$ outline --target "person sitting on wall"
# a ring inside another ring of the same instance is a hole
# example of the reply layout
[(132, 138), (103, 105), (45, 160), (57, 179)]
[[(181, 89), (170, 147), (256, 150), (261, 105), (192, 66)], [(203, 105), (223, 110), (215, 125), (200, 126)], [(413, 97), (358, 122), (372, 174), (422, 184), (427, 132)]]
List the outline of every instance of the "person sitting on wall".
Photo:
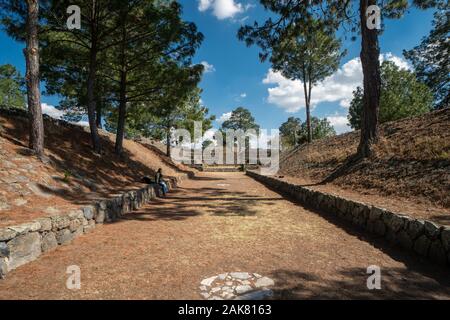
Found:
[(167, 183), (165, 182), (163, 178), (162, 170), (160, 167), (156, 173), (155, 178), (155, 183), (159, 185), (161, 187), (163, 194), (163, 196), (166, 196), (166, 194), (169, 190), (168, 189)]

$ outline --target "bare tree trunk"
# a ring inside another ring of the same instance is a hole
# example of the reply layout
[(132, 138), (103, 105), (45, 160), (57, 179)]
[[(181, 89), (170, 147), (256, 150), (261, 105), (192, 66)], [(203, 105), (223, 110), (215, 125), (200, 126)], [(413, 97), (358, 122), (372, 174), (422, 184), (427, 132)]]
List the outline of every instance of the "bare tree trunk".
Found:
[(312, 133), (311, 124), (310, 105), (310, 100), (309, 93), (306, 82), (306, 77), (304, 77), (304, 82), (303, 80), (304, 86), (305, 103), (306, 107), (306, 115), (307, 131), (307, 135), (308, 143), (311, 143), (312, 141)]
[(90, 129), (93, 148), (95, 152), (100, 153), (101, 149), (100, 141), (97, 128), (96, 119), (96, 108), (95, 87), (97, 68), (97, 56), (98, 52), (97, 43), (97, 8), (96, 1), (94, 0), (92, 4), (91, 19), (91, 46), (90, 50), (89, 73), (87, 83), (88, 111), (88, 118)]
[(44, 154), (44, 129), (42, 111), (40, 97), (39, 57), (38, 27), (39, 25), (39, 0), (27, 0), (27, 15), (26, 30), (27, 30), (25, 54), (26, 60), (26, 77), (27, 91), (28, 105), (30, 120), (30, 139), (29, 144), (38, 157), (42, 157)]
[(378, 141), (378, 123), (381, 82), (379, 56), (380, 52), (378, 40), (378, 29), (368, 30), (366, 22), (366, 11), (368, 6), (376, 4), (377, 0), (360, 0), (360, 13), (362, 41), (361, 60), (364, 78), (364, 105), (362, 114), (361, 133), (360, 143), (358, 149), (358, 155), (362, 157), (369, 157), (372, 153), (372, 145)]
[(123, 150), (123, 143), (125, 127), (126, 111), (127, 102), (126, 91), (126, 79), (127, 77), (126, 72), (122, 71), (121, 72), (120, 88), (119, 109), (118, 125), (117, 129), (116, 138), (115, 150), (116, 154), (121, 154)]
[(167, 145), (166, 154), (168, 157), (171, 157), (171, 145), (170, 128), (170, 123), (168, 123), (166, 130), (166, 141)]
[(98, 129), (102, 129), (102, 105), (98, 100), (96, 103), (96, 125)]

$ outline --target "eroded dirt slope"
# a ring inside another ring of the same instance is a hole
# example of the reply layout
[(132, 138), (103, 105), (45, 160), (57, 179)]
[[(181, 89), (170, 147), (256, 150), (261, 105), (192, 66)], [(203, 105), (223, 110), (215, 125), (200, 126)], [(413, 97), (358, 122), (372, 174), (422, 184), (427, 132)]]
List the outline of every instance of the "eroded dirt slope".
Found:
[(187, 173), (188, 169), (170, 163), (170, 159), (161, 156), (161, 152), (144, 144), (129, 140), (124, 141), (124, 154), (120, 156), (114, 154), (114, 135), (101, 131), (101, 136), (103, 151), (101, 155), (93, 153), (90, 144), (90, 136), (87, 128), (71, 125), (45, 117), (45, 151), (48, 161), (43, 163), (30, 154), (27, 144), (28, 125), (24, 113), (10, 114), (0, 109), (0, 226), (21, 223), (38, 217), (52, 214), (88, 203), (94, 198), (105, 197), (122, 189), (130, 189), (137, 186), (144, 175), (153, 175), (158, 168), (162, 168), (165, 175), (176, 176)]

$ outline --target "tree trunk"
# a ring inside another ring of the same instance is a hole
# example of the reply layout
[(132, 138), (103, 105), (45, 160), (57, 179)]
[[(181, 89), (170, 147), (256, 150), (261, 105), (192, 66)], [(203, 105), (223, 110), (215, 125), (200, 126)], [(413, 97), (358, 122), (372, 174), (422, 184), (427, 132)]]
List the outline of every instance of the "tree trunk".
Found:
[(364, 96), (363, 100), (364, 104), (362, 115), (360, 143), (358, 149), (359, 156), (363, 157), (369, 157), (372, 153), (372, 145), (378, 141), (378, 123), (381, 82), (379, 56), (380, 52), (378, 40), (378, 29), (371, 30), (367, 28), (366, 19), (366, 11), (368, 6), (376, 4), (377, 0), (360, 0), (360, 13), (362, 41), (361, 60), (364, 78)]
[(91, 27), (90, 25), (91, 33), (91, 46), (90, 50), (89, 71), (87, 82), (88, 111), (88, 119), (90, 128), (91, 138), (93, 146), (94, 152), (100, 153), (101, 149), (100, 142), (96, 122), (96, 108), (95, 87), (97, 67), (97, 56), (98, 52), (97, 43), (97, 37), (96, 14), (97, 9), (95, 0), (93, 2), (92, 6), (91, 19)]
[(123, 143), (125, 127), (126, 111), (127, 102), (126, 91), (126, 85), (127, 77), (126, 72), (122, 71), (120, 78), (120, 87), (119, 110), (118, 125), (117, 129), (116, 138), (115, 150), (116, 154), (121, 154), (123, 150)]
[(27, 16), (26, 31), (27, 29), (25, 56), (26, 56), (26, 80), (28, 105), (30, 120), (30, 139), (29, 144), (38, 157), (42, 157), (44, 154), (44, 129), (42, 111), (40, 97), (39, 57), (38, 29), (39, 21), (39, 0), (27, 0)]
[(166, 154), (168, 157), (171, 157), (171, 145), (170, 128), (170, 123), (169, 123), (166, 130), (166, 136), (167, 134), (166, 141), (167, 145)]
[(312, 142), (312, 133), (311, 124), (310, 105), (310, 97), (309, 92), (310, 92), (307, 87), (306, 81), (307, 81), (305, 76), (303, 83), (304, 81), (304, 93), (305, 97), (306, 113), (307, 133), (308, 144)]
[(96, 109), (96, 125), (98, 129), (102, 129), (102, 104), (98, 101), (97, 100)]

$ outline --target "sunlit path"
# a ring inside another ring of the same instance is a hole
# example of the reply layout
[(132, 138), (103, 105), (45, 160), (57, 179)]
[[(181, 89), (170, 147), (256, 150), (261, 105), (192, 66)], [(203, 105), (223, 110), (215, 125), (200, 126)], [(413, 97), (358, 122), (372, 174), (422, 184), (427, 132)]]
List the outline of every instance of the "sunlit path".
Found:
[[(382, 242), (371, 244), (371, 240), (349, 230), (331, 219), (308, 210), (283, 198), (278, 194), (240, 173), (204, 173), (192, 180), (186, 181), (166, 199), (154, 203), (116, 223), (99, 227), (91, 234), (78, 238), (70, 245), (61, 247), (37, 260), (10, 273), (0, 284), (0, 297), (5, 299), (22, 298), (57, 299), (93, 298), (106, 299), (201, 299), (200, 282), (209, 277), (230, 272), (249, 272), (267, 276), (274, 280), (274, 298), (450, 298), (448, 272), (396, 250), (388, 249)], [(367, 288), (367, 266), (378, 265), (382, 271), (382, 290), (370, 292)], [(81, 290), (73, 291), (66, 289), (66, 268), (72, 264), (81, 267)]]

